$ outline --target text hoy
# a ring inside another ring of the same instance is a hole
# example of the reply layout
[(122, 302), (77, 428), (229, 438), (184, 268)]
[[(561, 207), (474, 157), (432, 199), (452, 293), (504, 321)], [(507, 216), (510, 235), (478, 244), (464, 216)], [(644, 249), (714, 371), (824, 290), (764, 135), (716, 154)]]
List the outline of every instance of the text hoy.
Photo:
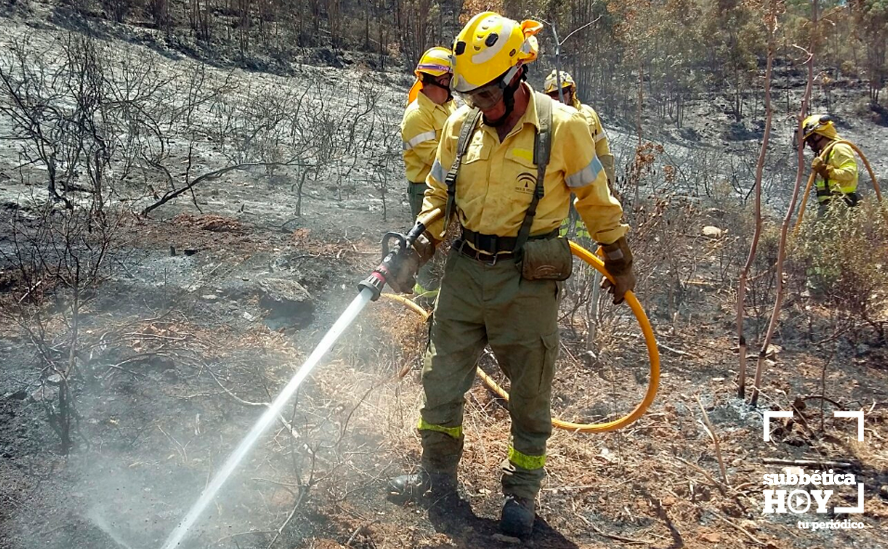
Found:
[[(796, 514), (803, 514), (808, 512), (814, 505), (816, 513), (825, 514), (829, 512), (827, 505), (834, 491), (821, 489), (811, 490), (804, 490), (798, 489), (793, 491), (781, 490), (764, 490), (764, 514), (780, 514), (790, 512)], [(864, 483), (857, 483), (857, 505), (853, 507), (845, 507), (837, 506), (832, 510), (836, 514), (860, 514), (864, 512)]]

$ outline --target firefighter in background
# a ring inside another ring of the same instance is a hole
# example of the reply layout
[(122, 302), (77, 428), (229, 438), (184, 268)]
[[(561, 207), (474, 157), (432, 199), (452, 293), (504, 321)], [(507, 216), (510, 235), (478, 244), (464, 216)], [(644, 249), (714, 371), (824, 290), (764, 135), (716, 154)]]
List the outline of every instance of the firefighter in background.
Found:
[[(558, 311), (562, 284), (573, 258), (565, 240), (557, 238), (561, 221), (567, 216), (571, 193), (576, 194), (575, 206), (593, 238), (603, 245), (605, 265), (616, 281), (610, 288), (617, 303), (636, 284), (620, 204), (611, 194), (585, 118), (575, 110), (536, 92), (525, 82), (526, 65), (537, 58), (538, 46), (535, 36), (543, 27), (535, 21), (516, 22), (489, 11), (474, 16), (454, 41), (454, 74), (451, 88), (467, 102), (445, 123), (420, 216), (438, 209), (455, 214), (462, 230), (449, 252), (430, 330), (430, 341), (422, 373), (424, 402), (418, 427), (422, 445), (421, 468), (415, 473), (392, 478), (387, 490), (398, 501), (427, 498), (457, 504), (457, 467), (462, 455), (464, 396), (474, 380), (477, 360), (488, 343), (511, 383), (511, 441), (502, 469), (503, 503), (500, 528), (507, 535), (523, 537), (532, 533), (537, 497), (545, 474), (546, 444), (551, 432), (551, 388), (559, 346)], [(429, 224), (388, 282), (397, 291), (410, 291), (416, 269), (431, 258), (447, 227), (447, 216)]]
[[(613, 185), (615, 173), (614, 157), (611, 153), (606, 133), (597, 112), (591, 106), (581, 103), (576, 94), (576, 83), (570, 74), (565, 71), (560, 71), (561, 89), (565, 104), (572, 106), (584, 115), (588, 122), (592, 137), (595, 142), (596, 154), (603, 166), (609, 182)], [(560, 101), (557, 76), (554, 69), (548, 76), (544, 83), (544, 92), (556, 101)]]
[(815, 181), (816, 197), (821, 208), (825, 208), (836, 198), (840, 198), (849, 206), (856, 206), (859, 200), (857, 193), (858, 179), (858, 168), (854, 151), (849, 145), (842, 143), (835, 143), (824, 157), (823, 153), (830, 144), (841, 139), (836, 130), (832, 119), (827, 115), (809, 115), (803, 122), (802, 128), (805, 142), (815, 154), (811, 166), (817, 177)]
[[(402, 120), (401, 133), (403, 144), (403, 155), (408, 183), (407, 195), (413, 218), (417, 217), (421, 209), (426, 188), (426, 178), (433, 165), (442, 128), (446, 120), (456, 109), (449, 86), (452, 75), (451, 51), (442, 47), (433, 47), (423, 54), (414, 72), (416, 80), (408, 95), (408, 104)], [(438, 283), (431, 274), (431, 263), (421, 269), (414, 292), (426, 296), (437, 287)]]

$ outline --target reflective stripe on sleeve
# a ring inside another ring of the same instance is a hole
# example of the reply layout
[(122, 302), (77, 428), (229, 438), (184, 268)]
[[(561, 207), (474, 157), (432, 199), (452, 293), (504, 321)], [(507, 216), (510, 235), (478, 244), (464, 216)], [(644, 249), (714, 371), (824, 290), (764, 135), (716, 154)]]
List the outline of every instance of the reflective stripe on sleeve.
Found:
[(405, 151), (410, 150), (420, 144), (427, 141), (434, 140), (436, 137), (436, 131), (429, 131), (420, 134), (404, 142), (403, 146)]
[(448, 427), (439, 425), (431, 424), (420, 418), (417, 428), (419, 430), (434, 431), (446, 434), (456, 439), (461, 438), (463, 430), (462, 426)]
[(508, 455), (508, 460), (515, 465), (524, 469), (531, 470), (540, 469), (545, 466), (546, 459), (546, 455), (536, 456), (532, 456), (522, 453), (510, 445)]
[(573, 188), (579, 188), (593, 183), (597, 178), (599, 173), (603, 170), (603, 166), (597, 156), (594, 156), (591, 162), (583, 169), (576, 173), (568, 176), (565, 181), (568, 187)]
[(437, 158), (436, 158), (430, 171), (430, 175), (437, 181), (443, 183), (446, 176), (443, 168)]

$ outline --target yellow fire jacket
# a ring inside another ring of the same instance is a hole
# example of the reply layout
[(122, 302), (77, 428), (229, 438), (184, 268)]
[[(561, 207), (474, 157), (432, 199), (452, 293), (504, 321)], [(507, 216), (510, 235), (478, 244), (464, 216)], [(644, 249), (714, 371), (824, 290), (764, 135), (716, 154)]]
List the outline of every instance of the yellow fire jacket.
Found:
[(831, 199), (833, 193), (840, 193), (845, 194), (856, 192), (858, 184), (858, 167), (853, 149), (846, 144), (840, 143), (835, 145), (827, 155), (826, 164), (829, 177), (826, 181), (818, 175), (815, 184), (817, 197), (819, 202), (825, 202)]
[[(501, 143), (495, 128), (483, 124), (483, 116), (475, 130), (463, 159), (456, 185), (456, 212), (462, 226), (478, 233), (501, 236), (517, 236), (534, 191), (537, 173), (533, 158), (535, 134), (539, 124), (535, 102), (531, 100), (524, 115)], [(551, 153), (544, 182), (544, 195), (539, 201), (536, 215), (531, 228), (531, 236), (549, 233), (559, 227), (568, 214), (571, 191), (576, 194), (575, 206), (593, 238), (600, 243), (609, 244), (628, 233), (628, 226), (621, 223), (622, 205), (610, 194), (605, 173), (596, 153), (586, 119), (573, 108), (554, 102), (553, 109)], [(463, 106), (445, 123), (434, 164), (426, 180), (428, 188), (420, 216), (437, 208), (445, 209), (447, 198), (445, 177), (455, 157), (460, 129), (470, 110)], [(443, 239), (445, 224), (443, 218), (427, 228), (437, 239)], [(533, 90), (525, 83), (526, 87), (533, 98)]]
[(611, 153), (606, 133), (601, 122), (599, 115), (591, 106), (579, 103), (576, 99), (575, 103), (579, 104), (578, 110), (584, 115), (587, 120), (595, 145), (596, 155), (601, 162), (610, 181), (614, 182), (614, 157)]
[(436, 104), (424, 94), (420, 92), (416, 100), (410, 103), (406, 109), (401, 123), (401, 133), (403, 144), (403, 154), (408, 182), (423, 183), (431, 168), (434, 161), (440, 134), (446, 120), (456, 109), (455, 103), (451, 100), (443, 105)]

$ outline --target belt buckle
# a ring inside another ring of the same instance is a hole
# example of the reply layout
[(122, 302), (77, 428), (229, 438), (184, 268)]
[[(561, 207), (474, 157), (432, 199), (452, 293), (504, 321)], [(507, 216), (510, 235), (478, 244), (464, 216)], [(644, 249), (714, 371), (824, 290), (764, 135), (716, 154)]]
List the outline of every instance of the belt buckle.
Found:
[(499, 254), (493, 254), (491, 259), (489, 260), (484, 261), (485, 265), (490, 267), (495, 266), (498, 260)]

